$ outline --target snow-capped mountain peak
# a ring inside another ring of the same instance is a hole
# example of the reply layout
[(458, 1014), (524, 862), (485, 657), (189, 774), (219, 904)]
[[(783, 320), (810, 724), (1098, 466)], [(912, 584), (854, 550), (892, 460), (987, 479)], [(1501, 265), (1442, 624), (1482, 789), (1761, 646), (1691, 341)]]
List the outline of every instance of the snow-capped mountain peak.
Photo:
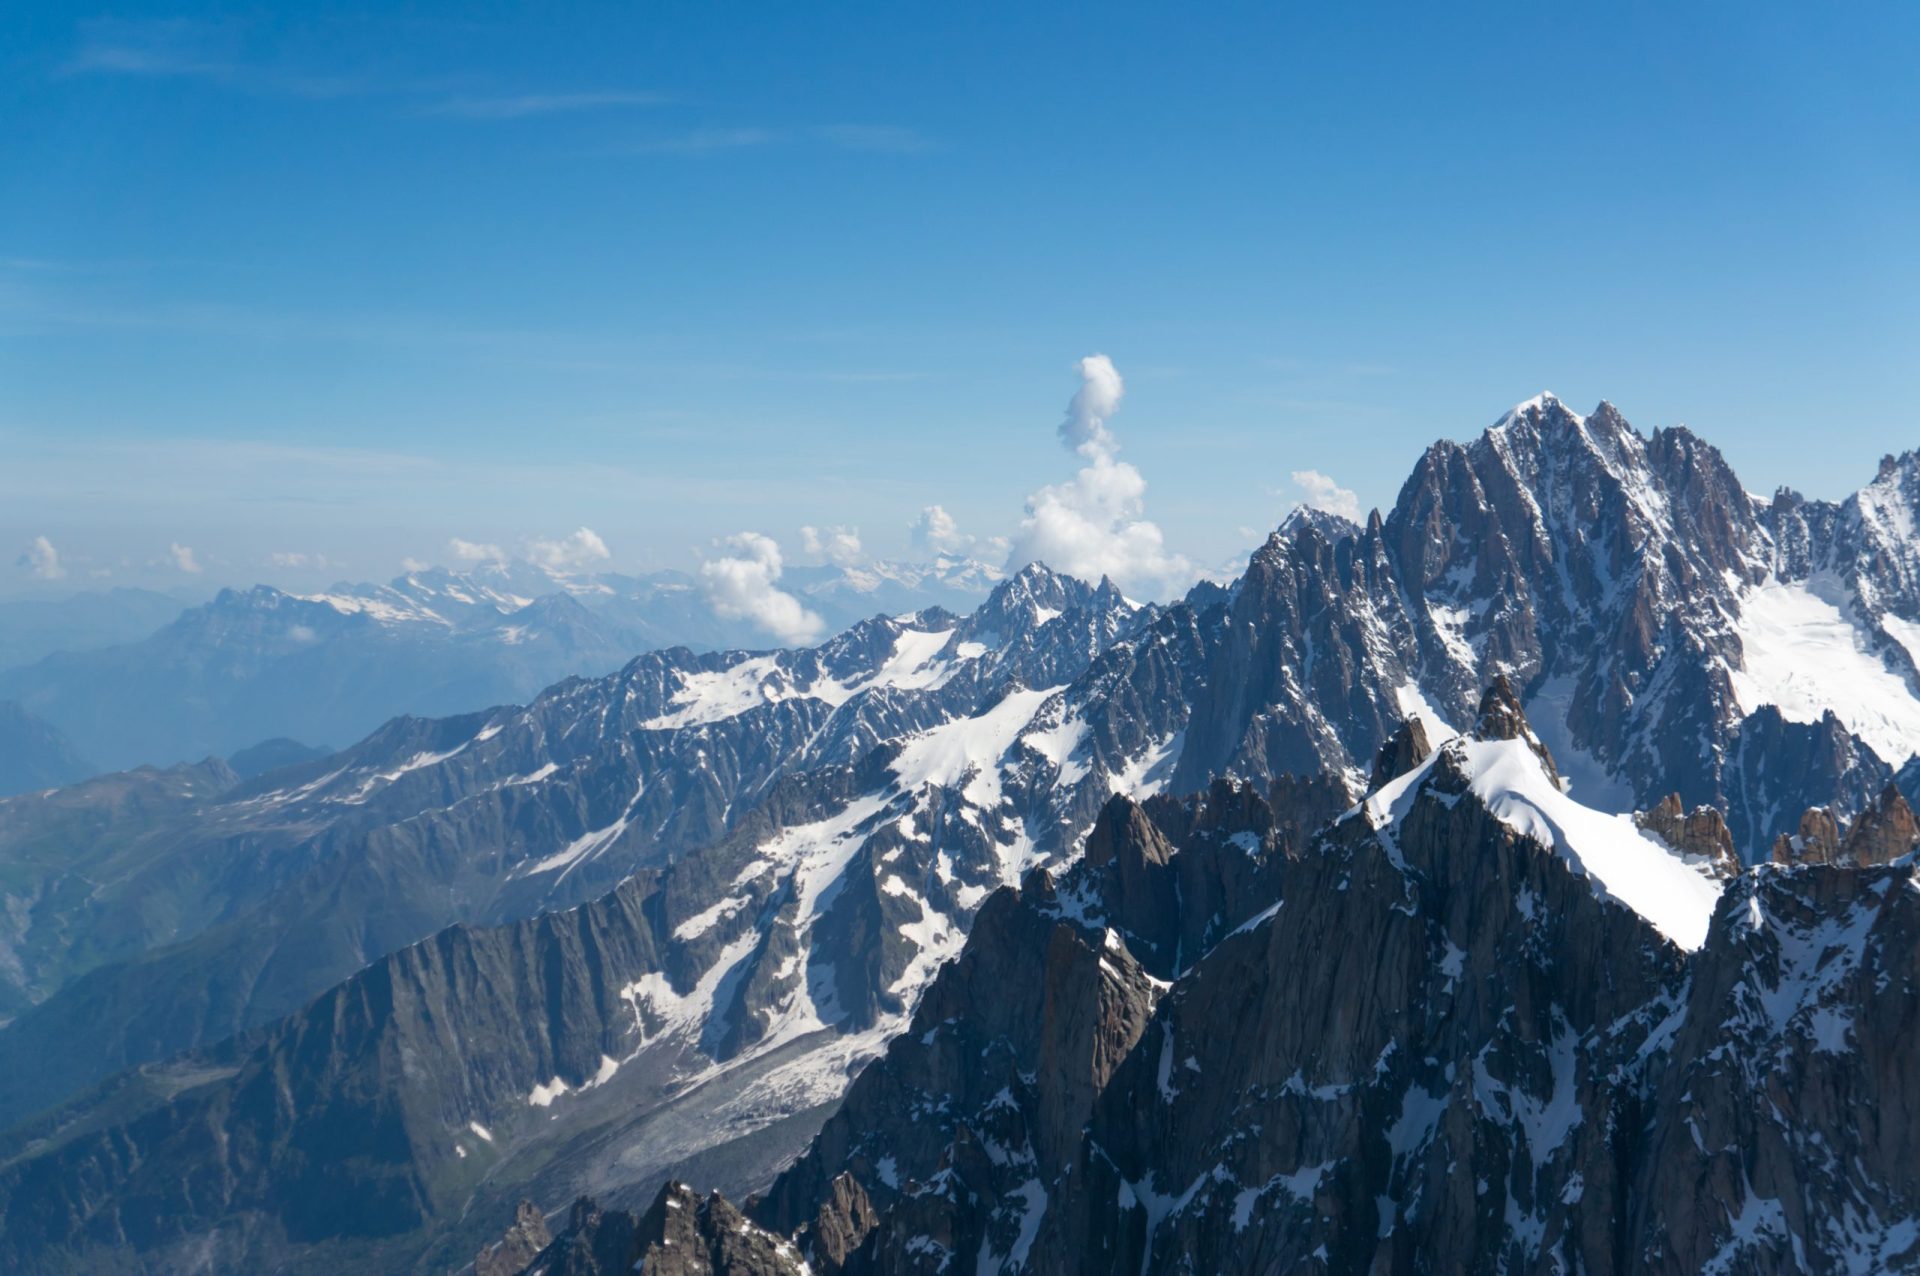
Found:
[(1552, 421), (1571, 423), (1576, 428), (1584, 424), (1583, 418), (1566, 407), (1559, 398), (1549, 391), (1543, 391), (1527, 399), (1519, 402), (1502, 414), (1491, 428), (1495, 430), (1503, 430), (1522, 422), (1537, 423)]
[[(1723, 884), (1724, 863), (1674, 848), (1629, 813), (1606, 813), (1575, 802), (1563, 790), (1550, 754), (1514, 706), (1496, 719), (1483, 710), (1479, 729), (1447, 740), (1411, 770), (1387, 783), (1357, 807), (1391, 850), (1396, 827), (1423, 793), (1448, 806), (1469, 793), (1505, 825), (1563, 859), (1601, 895), (1633, 910), (1680, 947), (1693, 951), (1704, 943)], [(1495, 704), (1505, 689), (1498, 683), (1482, 704)]]

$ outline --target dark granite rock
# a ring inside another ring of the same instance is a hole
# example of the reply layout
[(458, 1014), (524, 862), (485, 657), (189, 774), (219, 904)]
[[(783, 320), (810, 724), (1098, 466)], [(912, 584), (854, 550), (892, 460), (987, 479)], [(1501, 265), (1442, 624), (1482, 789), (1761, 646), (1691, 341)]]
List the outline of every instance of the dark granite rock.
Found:
[(1411, 717), (1401, 725), (1376, 754), (1369, 782), (1369, 790), (1376, 790), (1395, 779), (1412, 771), (1433, 752), (1423, 722), (1417, 717)]
[(515, 1221), (500, 1241), (480, 1251), (474, 1259), (474, 1276), (519, 1276), (552, 1241), (543, 1212), (530, 1201), (523, 1200), (516, 1209)]
[(1724, 818), (1715, 807), (1702, 807), (1686, 812), (1678, 793), (1669, 795), (1650, 811), (1636, 814), (1635, 819), (1639, 827), (1655, 834), (1670, 846), (1684, 854), (1701, 858), (1713, 863), (1715, 874), (1723, 878), (1733, 878), (1741, 871), (1741, 865)]
[(1849, 825), (1839, 850), (1839, 857), (1846, 862), (1858, 865), (1882, 865), (1906, 855), (1920, 845), (1920, 823), (1899, 789), (1890, 782), (1875, 800), (1858, 814)]

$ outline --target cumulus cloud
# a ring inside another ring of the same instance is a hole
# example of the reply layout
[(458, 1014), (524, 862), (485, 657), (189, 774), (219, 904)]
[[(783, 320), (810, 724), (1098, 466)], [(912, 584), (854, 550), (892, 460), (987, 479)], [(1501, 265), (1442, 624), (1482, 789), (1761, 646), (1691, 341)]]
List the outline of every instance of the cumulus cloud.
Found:
[(279, 568), (324, 570), (331, 564), (324, 554), (299, 552), (274, 552), (269, 555), (269, 561), (271, 565)]
[(954, 517), (939, 504), (924, 507), (918, 518), (910, 527), (911, 542), (919, 552), (935, 554), (961, 552), (968, 547), (969, 538), (961, 533)]
[(610, 558), (610, 551), (600, 536), (590, 529), (583, 526), (571, 534), (558, 540), (536, 539), (528, 544), (525, 556), (535, 564), (556, 572), (579, 571), (606, 561)]
[(807, 554), (822, 557), (839, 566), (846, 567), (859, 562), (863, 556), (863, 550), (857, 527), (835, 526), (817, 529), (810, 526), (800, 528), (803, 547)]
[[(566, 536), (558, 538), (535, 538), (523, 542), (517, 554), (511, 554), (496, 543), (472, 541), (455, 536), (448, 541), (449, 552), (457, 562), (469, 564), (503, 564), (517, 558), (554, 572), (575, 572), (590, 569), (611, 559), (610, 552), (603, 538), (591, 529), (583, 526)], [(426, 565), (410, 558), (402, 563), (408, 571), (423, 570)]]
[(1066, 446), (1087, 458), (1112, 457), (1118, 445), (1106, 426), (1106, 421), (1118, 411), (1124, 392), (1124, 382), (1110, 358), (1103, 354), (1093, 354), (1080, 360), (1076, 366), (1082, 380), (1081, 386), (1071, 399), (1066, 416), (1058, 427), (1059, 435)]
[(46, 536), (40, 535), (33, 538), (27, 549), (17, 560), (19, 566), (25, 567), (35, 578), (43, 580), (56, 580), (64, 577), (68, 572), (56, 548)]
[(966, 555), (983, 554), (997, 557), (1008, 552), (1009, 542), (1003, 536), (980, 537), (962, 532), (952, 515), (938, 504), (923, 508), (918, 518), (909, 527), (910, 541), (919, 553), (935, 555)]
[(204, 570), (191, 547), (175, 542), (169, 545), (169, 558), (173, 566), (182, 572), (190, 574), (199, 574)]
[(482, 563), (504, 561), (506, 556), (499, 546), (491, 543), (474, 542), (455, 537), (449, 540), (449, 550), (457, 560), (464, 562)]
[(403, 571), (410, 574), (428, 570), (432, 565), (413, 556), (402, 557), (401, 566)]
[(1291, 472), (1291, 480), (1301, 494), (1301, 504), (1335, 514), (1355, 522), (1360, 520), (1359, 501), (1354, 491), (1340, 487), (1333, 478), (1316, 470), (1309, 469)]
[(1077, 364), (1082, 381), (1057, 432), (1065, 446), (1089, 461), (1070, 481), (1041, 488), (1027, 499), (1026, 514), (1013, 538), (1009, 570), (1037, 560), (1068, 574), (1095, 581), (1105, 575), (1129, 591), (1164, 596), (1191, 584), (1198, 574), (1190, 560), (1167, 549), (1160, 528), (1143, 517), (1146, 482), (1136, 467), (1115, 457), (1119, 445), (1106, 424), (1121, 404), (1125, 384), (1109, 358), (1093, 354)]
[(773, 539), (757, 532), (742, 532), (718, 542), (728, 553), (705, 561), (700, 567), (701, 587), (711, 609), (722, 619), (748, 621), (784, 644), (801, 644), (818, 637), (825, 627), (821, 617), (807, 609), (796, 597), (776, 587), (784, 569), (780, 548)]

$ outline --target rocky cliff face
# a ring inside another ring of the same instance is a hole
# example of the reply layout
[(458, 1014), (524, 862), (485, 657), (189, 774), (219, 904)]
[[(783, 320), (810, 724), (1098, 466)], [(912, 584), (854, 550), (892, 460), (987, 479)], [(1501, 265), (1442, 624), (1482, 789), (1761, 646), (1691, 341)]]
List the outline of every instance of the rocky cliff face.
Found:
[[(543, 1212), (530, 1201), (523, 1200), (517, 1208), (514, 1223), (499, 1241), (479, 1251), (474, 1260), (474, 1276), (516, 1276), (530, 1265), (553, 1240)], [(572, 1224), (577, 1229), (583, 1225), (577, 1221)]]
[[(816, 649), (771, 655), (650, 653), (608, 679), (564, 682), (531, 705), (435, 721), (398, 719), (344, 753), (158, 811), (83, 801), (89, 842), (59, 855), (43, 844), (78, 840), (68, 801), (0, 803), (0, 834), (31, 878), (22, 901), (80, 891), (84, 902), (71, 910), (20, 907), (24, 1013), (0, 1035), (0, 1125), (123, 1067), (145, 1063), (273, 1020), (360, 967), (455, 922), (501, 922), (592, 899), (634, 872), (725, 839), (783, 776), (854, 763), (884, 744), (946, 728), (953, 750), (900, 782), (959, 781), (967, 768), (999, 769), (998, 751), (1023, 732), (1055, 728), (986, 798), (1012, 797), (1015, 808), (976, 828), (963, 816), (976, 804), (963, 792), (926, 810), (921, 837), (948, 868), (939, 886), (964, 916), (1003, 876), (997, 857), (1021, 843), (1054, 853), (1086, 827), (1115, 774), (1144, 773), (1181, 724), (1193, 629), (1159, 626), (1095, 672), (1094, 658), (1152, 619), (1119, 596), (1036, 568), (1006, 581), (973, 618), (934, 614), (862, 624)], [(113, 851), (110, 873), (83, 868), (104, 849)], [(1063, 687), (1079, 680), (1084, 689), (1070, 714)]]
[[(206, 1249), (243, 1264), (338, 1263), (342, 1235), (382, 1262), (465, 1261), (528, 1195), (551, 1208), (584, 1191), (606, 1202), (594, 1235), (612, 1237), (666, 1175), (753, 1189), (807, 1140), (865, 1062), (900, 1048), (894, 1084), (937, 1095), (958, 1059), (938, 1052), (973, 1018), (1002, 1084), (898, 1137), (916, 1164), (895, 1186), (843, 1121), (767, 1198), (765, 1222), (821, 1260), (880, 1263), (863, 1246), (1035, 1264), (1100, 1231), (1115, 1262), (1208, 1263), (1337, 1160), (1342, 1209), (1314, 1224), (1329, 1256), (1394, 1264), (1438, 1241), (1511, 1265), (1605, 1245), (1602, 1193), (1637, 1190), (1629, 1137), (1547, 1139), (1513, 1114), (1559, 1109), (1558, 1068), (1598, 1078), (1580, 1100), (1627, 1131), (1665, 1067), (1652, 1024), (1707, 958), (1711, 899), (1788, 834), (1783, 860), (1900, 867), (1913, 820), (1885, 794), (1920, 728), (1907, 636), (1920, 635), (1909, 579), (1907, 458), (1847, 503), (1752, 500), (1713, 450), (1683, 430), (1639, 436), (1606, 405), (1584, 419), (1547, 397), (1515, 409), (1473, 443), (1430, 448), (1386, 517), (1291, 516), (1235, 581), (1159, 610), (1034, 567), (1003, 582), (974, 614), (877, 618), (803, 652), (650, 653), (607, 678), (563, 682), (529, 704), (438, 720), (398, 719), (336, 757), (144, 806), (76, 796), (0, 802), (12, 964), (21, 1014), (0, 1033), (0, 1119), (40, 1114), (0, 1143), (11, 1256), (30, 1268), (58, 1248), (129, 1247), (163, 1271)], [(1501, 1183), (1460, 1198), (1428, 1143), (1369, 1141), (1387, 1111), (1419, 1120), (1446, 1095), (1446, 1149)], [(1270, 1121), (1316, 1161), (1204, 1141)], [(1376, 798), (1317, 844), (1310, 837), (1350, 788)], [(988, 986), (1017, 987), (1026, 1018), (989, 1021)], [(1223, 1109), (1213, 1077), (1273, 1106)], [(1218, 1031), (1242, 1044), (1218, 1058), (1186, 1041)], [(963, 946), (977, 925), (1018, 960)], [(67, 1107), (48, 1105), (131, 1065)]]
[[(663, 870), (642, 872), (588, 905), (495, 929), (456, 927), (379, 960), (250, 1042), (179, 1060), (163, 1072), (199, 1071), (187, 1093), (160, 1096), (141, 1086), (145, 1110), (126, 1116), (131, 1091), (119, 1084), (22, 1132), (0, 1186), (15, 1255), (104, 1245), (169, 1256), (223, 1234), (246, 1259), (335, 1252), (344, 1238), (400, 1256), (470, 1242), (467, 1204), (554, 1169), (546, 1193), (631, 1185), (637, 1175), (722, 1144), (741, 1144), (739, 1174), (759, 1174), (812, 1132), (809, 1113), (838, 1096), (852, 1067), (885, 1046), (990, 891), (1062, 842), (1133, 754), (1176, 733), (1181, 665), (1183, 630), (1157, 623), (1124, 652), (1087, 665), (1070, 699), (1060, 688), (1029, 690), (1009, 674), (972, 716), (950, 716), (909, 743), (870, 748), (855, 767), (824, 762), (774, 783), (721, 840)], [(1015, 630), (1002, 649), (1017, 666), (1058, 672), (1121, 632), (1117, 616), (1061, 614), (1058, 644)], [(185, 1187), (194, 1166), (218, 1158), (224, 1165), (218, 1189)], [(1090, 609), (1130, 608), (1110, 590), (1084, 590)], [(608, 1149), (609, 1124), (646, 1131), (635, 1143)], [(466, 749), (503, 737), (462, 723)], [(127, 1202), (150, 1197), (167, 1205), (131, 1218)], [(597, 1139), (601, 1149), (580, 1169), (570, 1157)], [(815, 748), (831, 749), (832, 730), (815, 733)], [(252, 1220), (243, 1237), (232, 1237), (233, 1219)]]
[(1890, 457), (1876, 481), (1838, 506), (1785, 494), (1769, 504), (1749, 498), (1716, 450), (1683, 429), (1640, 435), (1607, 403), (1582, 418), (1548, 395), (1517, 407), (1471, 444), (1437, 443), (1420, 459), (1391, 512), (1360, 527), (1326, 517), (1290, 519), (1256, 555), (1230, 595), (1227, 619), (1173, 777), (1175, 789), (1194, 789), (1224, 771), (1252, 775), (1329, 766), (1361, 770), (1401, 717), (1417, 712), (1457, 725), (1468, 723), (1480, 688), (1504, 674), (1581, 793), (1649, 808), (1668, 792), (1722, 810), (1743, 860), (1764, 859), (1775, 835), (1811, 803), (1832, 801), (1850, 815), (1909, 757), (1920, 720), (1909, 640), (1920, 641), (1913, 587), (1920, 551), (1911, 530), (1920, 460)]
[[(792, 1235), (819, 1270), (858, 1273), (994, 1270), (1065, 1273), (1290, 1271), (1839, 1271), (1920, 1269), (1911, 1174), (1915, 1068), (1904, 1042), (1919, 1009), (1920, 876), (1913, 863), (1757, 867), (1727, 879), (1722, 841), (1695, 852), (1657, 830), (1701, 822), (1672, 809), (1647, 824), (1580, 816), (1519, 732), (1456, 739), (1369, 798), (1238, 896), (1258, 909), (1153, 975), (1112, 910), (1125, 873), (1210, 858), (1208, 842), (1177, 842), (1141, 810), (1116, 802), (1098, 826), (1119, 854), (997, 897), (906, 1033), (860, 1080), (814, 1147), (753, 1207), (763, 1224)], [(1121, 1052), (1056, 1049), (1045, 1009), (976, 994), (1014, 964), (1047, 1006), (1075, 988), (1084, 1023)], [(1493, 703), (1489, 724), (1517, 725)]]

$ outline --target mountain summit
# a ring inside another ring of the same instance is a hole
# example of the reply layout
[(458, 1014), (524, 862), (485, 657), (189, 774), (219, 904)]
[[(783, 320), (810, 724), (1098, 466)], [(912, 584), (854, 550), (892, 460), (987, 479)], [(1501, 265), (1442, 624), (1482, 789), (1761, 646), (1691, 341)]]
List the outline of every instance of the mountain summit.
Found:
[[(27, 1271), (74, 1253), (244, 1265), (453, 1264), (499, 1242), (523, 1195), (552, 1216), (583, 1192), (601, 1200), (550, 1241), (577, 1256), (642, 1235), (722, 1253), (735, 1208), (660, 1188), (676, 1177), (740, 1200), (761, 1252), (862, 1271), (915, 1271), (946, 1258), (1039, 1271), (1417, 1267), (1419, 1254), (1469, 1254), (1473, 1266), (1698, 1268), (1763, 1236), (1871, 1267), (1901, 1256), (1900, 1137), (1863, 1145), (1848, 1096), (1908, 1091), (1883, 1025), (1904, 1023), (1913, 783), (1920, 728), (1915, 459), (1900, 457), (1845, 503), (1750, 497), (1715, 450), (1683, 429), (1640, 435), (1605, 404), (1583, 419), (1542, 397), (1468, 442), (1429, 447), (1389, 512), (1365, 523), (1289, 517), (1234, 580), (1158, 608), (1033, 565), (963, 615), (932, 608), (864, 621), (816, 647), (786, 651), (655, 651), (512, 706), (390, 722), (342, 752), (242, 779), (224, 764), (139, 772), (0, 803), (0, 852), (32, 907), (10, 912), (0, 1098), (0, 1257)], [(1801, 1123), (1770, 1131), (1727, 1104), (1757, 1086), (1728, 1059), (1737, 1045), (1819, 1092)], [(1689, 1118), (1771, 1149), (1764, 1168), (1691, 1144)], [(542, 610), (539, 624), (569, 624), (573, 597)]]

